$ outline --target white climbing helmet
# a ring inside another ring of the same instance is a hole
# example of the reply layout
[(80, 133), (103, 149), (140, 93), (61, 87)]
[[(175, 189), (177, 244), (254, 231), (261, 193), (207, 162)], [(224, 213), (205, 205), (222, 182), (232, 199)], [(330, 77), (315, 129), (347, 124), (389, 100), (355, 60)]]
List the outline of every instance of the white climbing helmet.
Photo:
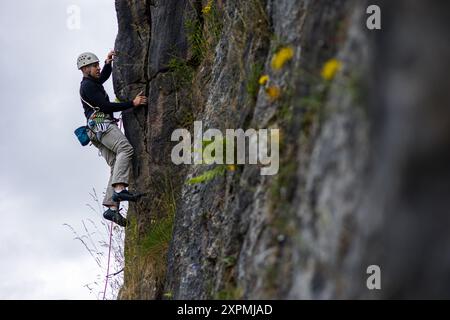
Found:
[(99, 62), (99, 61), (98, 57), (94, 54), (89, 52), (85, 52), (85, 53), (80, 54), (77, 60), (77, 66), (79, 70), (83, 67), (93, 63)]

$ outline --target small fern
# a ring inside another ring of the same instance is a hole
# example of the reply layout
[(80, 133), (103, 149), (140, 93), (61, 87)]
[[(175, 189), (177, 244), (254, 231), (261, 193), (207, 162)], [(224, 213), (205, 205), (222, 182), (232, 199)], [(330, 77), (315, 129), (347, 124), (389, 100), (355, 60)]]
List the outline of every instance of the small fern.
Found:
[(219, 176), (223, 176), (225, 174), (227, 167), (224, 165), (219, 165), (213, 169), (209, 170), (198, 176), (192, 178), (187, 181), (187, 184), (192, 185), (210, 181)]

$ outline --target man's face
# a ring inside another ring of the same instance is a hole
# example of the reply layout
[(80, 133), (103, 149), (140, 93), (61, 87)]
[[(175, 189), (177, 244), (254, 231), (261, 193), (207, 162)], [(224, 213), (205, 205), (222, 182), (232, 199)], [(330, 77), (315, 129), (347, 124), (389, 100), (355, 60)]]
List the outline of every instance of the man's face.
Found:
[(83, 70), (84, 74), (97, 79), (100, 77), (100, 73), (101, 69), (98, 62), (97, 62), (84, 67), (83, 66)]

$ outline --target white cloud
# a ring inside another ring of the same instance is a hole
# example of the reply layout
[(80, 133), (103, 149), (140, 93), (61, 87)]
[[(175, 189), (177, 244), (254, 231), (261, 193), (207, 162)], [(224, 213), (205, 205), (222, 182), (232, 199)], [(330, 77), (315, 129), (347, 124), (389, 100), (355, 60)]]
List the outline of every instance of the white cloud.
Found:
[[(85, 204), (92, 203), (89, 194), (93, 187), (100, 193), (105, 189), (108, 178), (109, 168), (93, 147), (80, 147), (72, 131), (85, 122), (78, 94), (81, 73), (76, 69), (76, 56), (86, 50), (95, 52), (102, 60), (114, 45), (117, 28), (116, 14), (113, 0), (89, 1), (56, 1), (52, 0), (0, 2), (0, 67), (2, 71), (0, 86), (2, 93), (2, 121), (0, 125), (0, 217), (2, 224), (0, 235), (0, 299), (89, 299), (94, 298), (83, 285), (96, 280), (100, 270), (88, 253), (63, 224), (67, 223), (81, 230), (81, 219), (93, 218), (99, 223), (102, 219), (99, 212), (96, 217)], [(66, 27), (67, 14), (66, 10), (71, 3), (81, 7), (81, 30), (71, 30)], [(105, 86), (110, 96), (114, 97), (111, 81)]]

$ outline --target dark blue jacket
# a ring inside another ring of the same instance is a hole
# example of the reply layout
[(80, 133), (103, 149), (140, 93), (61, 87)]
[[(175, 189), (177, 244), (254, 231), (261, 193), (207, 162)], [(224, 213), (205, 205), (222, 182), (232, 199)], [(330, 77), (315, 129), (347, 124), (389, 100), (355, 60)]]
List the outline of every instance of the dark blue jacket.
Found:
[[(105, 64), (99, 79), (95, 79), (91, 77), (83, 77), (80, 87), (80, 93), (81, 97), (94, 107), (99, 108), (103, 112), (109, 115), (113, 120), (113, 112), (118, 112), (123, 111), (129, 109), (133, 107), (133, 103), (132, 101), (120, 103), (113, 103), (109, 101), (109, 97), (106, 92), (102, 84), (107, 81), (110, 76), (112, 72), (112, 68), (111, 63), (107, 63), (109, 64)], [(87, 103), (82, 102), (83, 107), (86, 118), (89, 118), (94, 111), (91, 107), (86, 104)]]

